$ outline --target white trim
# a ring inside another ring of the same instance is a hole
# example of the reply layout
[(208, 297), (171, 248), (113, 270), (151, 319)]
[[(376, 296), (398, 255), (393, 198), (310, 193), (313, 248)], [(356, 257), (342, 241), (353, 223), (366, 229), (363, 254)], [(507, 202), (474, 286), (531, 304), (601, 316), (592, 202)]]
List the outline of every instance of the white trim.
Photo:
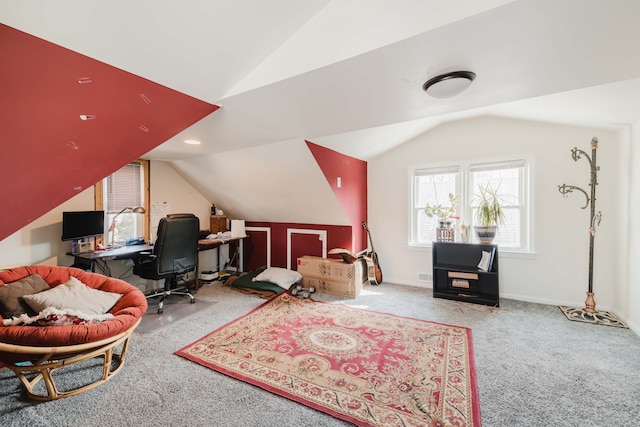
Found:
[(244, 231), (266, 232), (267, 236), (266, 241), (266, 252), (267, 256), (266, 265), (267, 268), (271, 266), (271, 227), (251, 227), (247, 226)]
[[(520, 213), (520, 229), (521, 247), (505, 248), (505, 250), (517, 253), (534, 253), (535, 249), (534, 232), (534, 198), (535, 190), (533, 186), (534, 182), (533, 178), (535, 162), (534, 156), (527, 154), (521, 156), (513, 156), (479, 160), (479, 159), (458, 162), (442, 163), (420, 166), (412, 166), (408, 168), (409, 192), (408, 198), (409, 202), (408, 216), (407, 239), (408, 247), (431, 247), (430, 242), (416, 242), (417, 209), (414, 205), (416, 198), (416, 177), (419, 176), (450, 172), (456, 170), (459, 176), (456, 183), (456, 190), (460, 199), (458, 205), (458, 214), (467, 221), (472, 223), (472, 209), (471, 205), (473, 190), (470, 186), (470, 177), (472, 173), (484, 170), (493, 170), (502, 166), (506, 169), (517, 166), (520, 170), (519, 176), (520, 186), (519, 190), (521, 199), (520, 205), (516, 207)], [(473, 235), (469, 242), (475, 242)]]
[(291, 240), (292, 234), (316, 234), (322, 242), (322, 257), (325, 258), (327, 257), (327, 230), (298, 229), (294, 229), (290, 228), (287, 231), (287, 269), (291, 269)]

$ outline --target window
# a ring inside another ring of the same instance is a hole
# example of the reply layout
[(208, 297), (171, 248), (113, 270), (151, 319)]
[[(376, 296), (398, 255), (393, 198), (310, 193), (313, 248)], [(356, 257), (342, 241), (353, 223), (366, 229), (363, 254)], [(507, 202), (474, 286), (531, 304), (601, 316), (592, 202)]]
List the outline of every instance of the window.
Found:
[(455, 195), (460, 194), (459, 187), (459, 167), (440, 168), (422, 169), (414, 171), (413, 188), (413, 213), (414, 243), (419, 245), (428, 244), (436, 240), (436, 229), (438, 226), (438, 217), (429, 218), (424, 212), (425, 206), (429, 203), (433, 205), (446, 205), (448, 201), (450, 193)]
[[(505, 216), (505, 224), (499, 226), (494, 243), (515, 251), (530, 251), (529, 231), (530, 219), (528, 161), (520, 160), (485, 163), (462, 164), (439, 167), (412, 169), (411, 174), (412, 183), (411, 212), (411, 245), (425, 246), (436, 240), (437, 218), (430, 218), (423, 212), (427, 203), (449, 206), (449, 194), (458, 195), (459, 199), (453, 219), (459, 224), (463, 222), (472, 226), (475, 222), (475, 213), (477, 206), (476, 195), (480, 185), (490, 185), (494, 188), (498, 188)], [(473, 231), (470, 235), (470, 242), (478, 242)]]
[[(147, 241), (149, 237), (148, 226), (149, 199), (148, 184), (148, 161), (136, 161), (125, 166), (107, 177), (96, 185), (96, 209), (105, 210), (105, 234), (108, 244), (118, 243), (120, 244), (131, 238), (144, 237)], [(142, 206), (148, 214), (131, 213), (127, 208), (133, 208)], [(109, 231), (114, 218), (116, 227)]]

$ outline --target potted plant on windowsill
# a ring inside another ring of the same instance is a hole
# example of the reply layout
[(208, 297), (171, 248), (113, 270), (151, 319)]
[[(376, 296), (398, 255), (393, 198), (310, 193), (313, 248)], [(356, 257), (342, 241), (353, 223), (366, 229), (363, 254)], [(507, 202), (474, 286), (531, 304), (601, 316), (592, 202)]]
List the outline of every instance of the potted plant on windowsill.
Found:
[(476, 219), (477, 223), (474, 227), (480, 243), (486, 244), (490, 244), (495, 237), (498, 226), (504, 224), (505, 215), (501, 205), (499, 190), (499, 184), (495, 189), (489, 184), (486, 185), (479, 185), (479, 191), (476, 195), (476, 200), (478, 203), (476, 214)]
[(454, 229), (451, 225), (452, 219), (455, 219), (456, 208), (459, 197), (449, 192), (448, 198), (449, 202), (449, 206), (445, 206), (438, 203), (436, 198), (436, 204), (427, 203), (424, 210), (425, 215), (430, 218), (437, 217), (439, 222), (439, 226), (437, 230), (437, 241), (454, 241)]

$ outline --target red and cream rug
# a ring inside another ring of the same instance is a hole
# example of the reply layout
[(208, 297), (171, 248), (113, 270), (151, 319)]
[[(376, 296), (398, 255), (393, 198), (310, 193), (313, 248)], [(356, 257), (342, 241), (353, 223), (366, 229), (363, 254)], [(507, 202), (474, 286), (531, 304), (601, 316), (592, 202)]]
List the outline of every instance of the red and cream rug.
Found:
[(250, 312), (176, 352), (179, 355), (202, 365), (360, 426), (481, 426), (481, 421), (470, 329), (333, 304), (298, 298), (282, 293)]

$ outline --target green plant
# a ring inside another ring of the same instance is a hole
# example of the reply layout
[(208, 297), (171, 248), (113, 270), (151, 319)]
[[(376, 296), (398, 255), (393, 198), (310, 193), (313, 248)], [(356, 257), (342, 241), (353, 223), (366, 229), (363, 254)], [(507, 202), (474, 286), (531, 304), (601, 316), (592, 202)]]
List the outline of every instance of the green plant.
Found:
[(476, 213), (476, 218), (478, 224), (486, 227), (491, 226), (497, 226), (504, 223), (505, 215), (501, 205), (501, 197), (499, 193), (500, 184), (495, 188), (492, 187), (490, 183), (486, 185), (479, 185), (478, 190), (479, 192), (475, 195), (478, 206)]
[(449, 202), (449, 206), (445, 206), (438, 203), (437, 198), (436, 199), (436, 204), (433, 205), (428, 202), (425, 207), (424, 212), (427, 216), (431, 218), (436, 217), (441, 221), (445, 221), (450, 218), (455, 214), (456, 210), (457, 203), (459, 199), (459, 196), (456, 196), (451, 193), (450, 192), (448, 196)]

